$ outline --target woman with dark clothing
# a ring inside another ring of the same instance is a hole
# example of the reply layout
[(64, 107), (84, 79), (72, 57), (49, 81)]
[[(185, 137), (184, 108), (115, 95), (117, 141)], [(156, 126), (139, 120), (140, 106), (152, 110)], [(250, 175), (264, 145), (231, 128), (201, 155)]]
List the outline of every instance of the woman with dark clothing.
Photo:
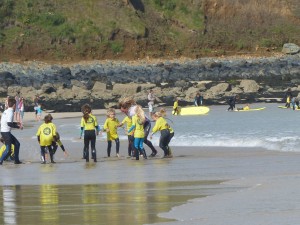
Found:
[(237, 98), (237, 96), (231, 96), (228, 101), (229, 106), (230, 107), (226, 110), (229, 111), (231, 110), (232, 112), (235, 107), (235, 105)]

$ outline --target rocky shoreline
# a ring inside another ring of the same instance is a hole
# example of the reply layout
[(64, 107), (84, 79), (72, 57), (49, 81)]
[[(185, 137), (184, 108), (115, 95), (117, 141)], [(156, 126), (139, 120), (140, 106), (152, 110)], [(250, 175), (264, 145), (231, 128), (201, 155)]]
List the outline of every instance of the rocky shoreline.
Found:
[(292, 55), (279, 55), (272, 57), (240, 57), (191, 59), (159, 60), (155, 61), (143, 60), (133, 62), (117, 61), (100, 61), (82, 62), (71, 64), (49, 64), (35, 61), (20, 63), (0, 62), (0, 96), (4, 99), (7, 95), (14, 96), (18, 91), (26, 100), (26, 111), (33, 110), (32, 101), (35, 95), (39, 95), (44, 108), (58, 112), (79, 111), (82, 104), (88, 102), (96, 109), (116, 107), (119, 99), (125, 96), (133, 96), (143, 106), (147, 106), (147, 94), (149, 89), (153, 89), (155, 94), (161, 101), (161, 105), (169, 106), (173, 105), (174, 97), (179, 97), (181, 106), (192, 104), (195, 95), (198, 91), (204, 96), (204, 105), (221, 104), (226, 104), (228, 97), (236, 94), (240, 95), (240, 103), (267, 102), (281, 102), (287, 88), (291, 88), (294, 96), (300, 92), (300, 53)]

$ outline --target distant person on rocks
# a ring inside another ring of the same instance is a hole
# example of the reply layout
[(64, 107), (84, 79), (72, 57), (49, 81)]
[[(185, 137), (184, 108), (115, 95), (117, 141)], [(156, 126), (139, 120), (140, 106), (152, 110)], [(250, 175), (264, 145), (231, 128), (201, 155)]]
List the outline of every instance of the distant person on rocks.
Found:
[(194, 99), (194, 105), (197, 106), (201, 106), (203, 102), (203, 97), (198, 91)]

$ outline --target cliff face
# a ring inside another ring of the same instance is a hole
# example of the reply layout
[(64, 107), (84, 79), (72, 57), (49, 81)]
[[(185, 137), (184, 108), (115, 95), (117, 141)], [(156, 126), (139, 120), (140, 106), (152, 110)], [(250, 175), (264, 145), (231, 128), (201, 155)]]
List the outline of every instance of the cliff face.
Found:
[(61, 65), (54, 65), (36, 62), (29, 62), (25, 64), (5, 63), (0, 64), (0, 80), (1, 84), (0, 95), (4, 99), (7, 95), (14, 96), (18, 91), (26, 100), (26, 110), (32, 110), (32, 100), (35, 95), (39, 95), (45, 108), (57, 111), (80, 111), (81, 104), (89, 102), (95, 108), (117, 107), (119, 99), (128, 96), (133, 96), (141, 106), (147, 106), (147, 94), (151, 88), (160, 99), (160, 105), (171, 106), (175, 97), (179, 97), (181, 105), (191, 105), (197, 92), (201, 92), (204, 98), (204, 105), (217, 104), (226, 104), (228, 97), (234, 95), (240, 95), (240, 103), (265, 102), (281, 102), (287, 88), (291, 88), (294, 96), (297, 96), (300, 91), (300, 54), (295, 55), (271, 57), (267, 58), (260, 57), (256, 58), (204, 58), (196, 60), (148, 61), (131, 62), (125, 61), (92, 61), (88, 63)]
[(65, 0), (9, 0), (0, 2), (0, 61), (25, 60), (72, 61), (98, 59), (120, 59), (163, 58), (174, 58), (182, 56), (193, 58), (250, 53), (268, 55), (270, 51), (276, 51), (283, 43), (290, 42), (299, 44), (300, 2), (296, 0), (267, 0), (263, 1), (255, 0), (135, 0), (83, 0), (79, 1)]

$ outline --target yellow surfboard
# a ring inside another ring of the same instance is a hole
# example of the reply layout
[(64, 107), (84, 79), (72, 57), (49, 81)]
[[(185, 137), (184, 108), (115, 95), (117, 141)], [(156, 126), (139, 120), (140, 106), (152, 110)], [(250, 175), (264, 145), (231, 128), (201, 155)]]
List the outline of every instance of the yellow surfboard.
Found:
[[(207, 114), (210, 110), (210, 108), (205, 106), (195, 106), (191, 107), (182, 107), (184, 108), (179, 107), (179, 114), (177, 115), (183, 115), (181, 116), (190, 115), (202, 115)], [(172, 111), (173, 116), (174, 115), (174, 111)]]
[(235, 109), (237, 110), (233, 110), (237, 112), (242, 112), (253, 111), (257, 111), (266, 109), (266, 107), (261, 107), (263, 108), (251, 108), (247, 110), (242, 110), (244, 109), (239, 110)]
[[(278, 108), (287, 109), (293, 109), (293, 107), (292, 106), (288, 108), (285, 106), (278, 106)], [(297, 108), (296, 106), (295, 110), (300, 110), (300, 108)]]

